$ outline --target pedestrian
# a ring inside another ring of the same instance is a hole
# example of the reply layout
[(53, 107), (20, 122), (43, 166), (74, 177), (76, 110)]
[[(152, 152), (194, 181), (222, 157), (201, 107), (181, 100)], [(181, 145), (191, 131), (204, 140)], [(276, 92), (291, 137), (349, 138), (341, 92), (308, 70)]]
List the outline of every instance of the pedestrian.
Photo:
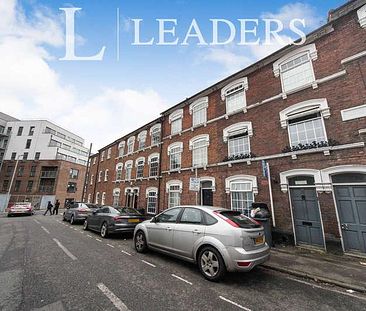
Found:
[(53, 206), (51, 202), (52, 201), (48, 201), (47, 208), (44, 214), (44, 217), (46, 215), (48, 211), (50, 212), (50, 216), (52, 216), (52, 208)]
[(57, 199), (55, 203), (53, 211), (53, 215), (56, 215), (54, 214), (58, 215), (58, 211), (60, 204), (59, 200)]

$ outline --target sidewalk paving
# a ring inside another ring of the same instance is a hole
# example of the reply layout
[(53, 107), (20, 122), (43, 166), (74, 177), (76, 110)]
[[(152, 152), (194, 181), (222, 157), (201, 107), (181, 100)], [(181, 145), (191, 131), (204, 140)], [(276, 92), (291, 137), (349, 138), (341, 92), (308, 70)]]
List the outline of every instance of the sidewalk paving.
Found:
[(357, 258), (345, 255), (340, 256), (327, 253), (320, 253), (316, 251), (308, 250), (290, 246), (281, 246), (272, 248), (271, 253), (271, 257), (269, 261), (262, 265), (263, 267), (293, 275), (303, 277), (357, 291), (362, 292), (366, 292), (366, 258)]

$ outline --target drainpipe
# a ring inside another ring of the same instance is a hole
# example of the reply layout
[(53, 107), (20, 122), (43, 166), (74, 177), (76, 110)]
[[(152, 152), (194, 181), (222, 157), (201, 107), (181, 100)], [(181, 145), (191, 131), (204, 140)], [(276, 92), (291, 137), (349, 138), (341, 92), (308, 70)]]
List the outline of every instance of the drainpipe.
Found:
[(268, 185), (269, 189), (270, 203), (271, 207), (272, 221), (273, 227), (276, 227), (276, 224), (274, 210), (273, 196), (272, 191), (272, 187), (271, 176), (269, 163), (267, 161), (266, 165), (267, 167)]
[(160, 121), (161, 125), (161, 134), (160, 132), (161, 137), (159, 151), (159, 167), (158, 186), (158, 195), (157, 206), (157, 210), (156, 214), (158, 214), (160, 211), (160, 200), (163, 199), (165, 200), (165, 192), (163, 192), (161, 191), (162, 179), (162, 159), (163, 139), (165, 131), (165, 117), (161, 117)]
[(96, 172), (93, 183), (94, 183), (93, 186), (93, 191), (92, 200), (93, 204), (95, 202), (96, 188), (99, 172), (99, 161), (100, 153), (98, 150), (97, 159), (97, 167)]
[(88, 155), (88, 159), (85, 173), (84, 178), (83, 188), (82, 192), (81, 201), (84, 202), (84, 197), (87, 183), (87, 179), (89, 175), (90, 165), (90, 158), (92, 147), (92, 143), (90, 143), (90, 146)]

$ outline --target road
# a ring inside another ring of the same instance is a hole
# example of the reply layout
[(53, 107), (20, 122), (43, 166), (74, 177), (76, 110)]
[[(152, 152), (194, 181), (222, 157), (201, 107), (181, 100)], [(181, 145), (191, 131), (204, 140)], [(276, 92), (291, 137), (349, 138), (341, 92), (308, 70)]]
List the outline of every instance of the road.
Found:
[(351, 294), (342, 289), (315, 283), (258, 267), (250, 273), (242, 274), (231, 274), (223, 281), (219, 283), (208, 282), (201, 276), (195, 266), (157, 253), (137, 254), (133, 249), (131, 236), (102, 239), (98, 234), (83, 230), (81, 225), (71, 226), (61, 220), (61, 216), (51, 216), (35, 215), (31, 217), (0, 217), (0, 310), (175, 310), (338, 310), (365, 310), (366, 296), (356, 293)]

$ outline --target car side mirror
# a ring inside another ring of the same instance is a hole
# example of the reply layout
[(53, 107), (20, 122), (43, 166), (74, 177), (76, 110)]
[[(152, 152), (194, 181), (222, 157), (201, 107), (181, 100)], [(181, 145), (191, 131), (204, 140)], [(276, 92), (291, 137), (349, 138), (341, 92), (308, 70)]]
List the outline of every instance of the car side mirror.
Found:
[(152, 223), (158, 223), (159, 221), (159, 220), (155, 215), (151, 220)]
[(93, 216), (94, 215), (97, 214), (97, 211), (93, 210), (95, 211), (92, 211)]

